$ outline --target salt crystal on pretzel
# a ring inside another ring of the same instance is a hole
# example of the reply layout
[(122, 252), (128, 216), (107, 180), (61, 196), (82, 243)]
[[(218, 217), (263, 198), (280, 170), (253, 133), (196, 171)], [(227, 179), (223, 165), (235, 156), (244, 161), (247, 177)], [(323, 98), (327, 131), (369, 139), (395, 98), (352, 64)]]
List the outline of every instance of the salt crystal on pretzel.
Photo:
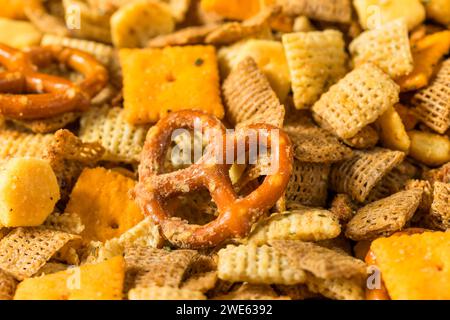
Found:
[(365, 63), (370, 62), (376, 65), (390, 76), (394, 78), (408, 74), (413, 70), (413, 60), (410, 47), (407, 25), (403, 19), (399, 19), (385, 24), (375, 29), (366, 31), (353, 40), (349, 47), (350, 52), (352, 55), (354, 64), (357, 66)]
[(332, 86), (328, 92), (322, 95), (320, 99), (315, 103), (312, 109), (316, 120), (320, 123), (322, 118), (332, 128), (334, 133), (343, 139), (352, 138), (363, 128), (374, 121), (390, 107), (399, 101), (399, 87), (392, 81), (388, 75), (372, 64), (365, 64), (358, 67), (348, 74), (336, 84)]
[(331, 22), (350, 23), (352, 11), (351, 0), (316, 0), (312, 1), (308, 0), (280, 0), (278, 3), (283, 6), (283, 11), (290, 15), (295, 16), (303, 15), (316, 20), (322, 20)]
[(419, 120), (430, 128), (439, 133), (444, 134), (450, 126), (450, 59), (443, 62), (435, 78), (430, 85), (415, 94), (412, 100), (414, 114)]
[(57, 252), (65, 245), (71, 241), (79, 239), (78, 236), (58, 231), (37, 227), (32, 228), (16, 228), (0, 241), (0, 268), (12, 275), (19, 280), (31, 277)]
[(82, 115), (80, 122), (80, 128), (79, 135), (80, 139), (86, 142), (94, 142), (98, 141), (104, 147), (106, 152), (103, 156), (103, 160), (115, 162), (134, 163), (138, 162), (141, 150), (145, 140), (146, 134), (148, 130), (148, 126), (138, 125), (132, 125), (125, 120), (125, 111), (121, 108), (116, 107), (112, 108), (106, 105), (99, 108), (94, 108)]
[(5, 160), (12, 157), (25, 157), (42, 158), (46, 152), (46, 146), (50, 144), (54, 140), (54, 136), (51, 134), (33, 134), (17, 130), (5, 128), (0, 128), (0, 159)]
[(265, 245), (259, 247), (250, 243), (249, 245), (229, 246), (219, 251), (218, 270), (218, 275), (220, 279), (235, 282), (246, 282), (258, 284), (282, 284), (289, 285), (293, 284), (304, 283), (305, 279), (305, 274), (304, 270), (296, 268), (290, 265), (288, 256), (272, 247)]
[(232, 71), (223, 84), (223, 91), (225, 102), (227, 106), (227, 116), (233, 125), (244, 126), (249, 124), (264, 123), (272, 124), (277, 127), (282, 127), (284, 119), (285, 110), (281, 104), (267, 79), (258, 67), (252, 58), (245, 58)]
[(290, 70), (295, 107), (298, 109), (303, 109), (308, 108), (315, 103), (323, 92), (345, 75), (347, 70), (346, 65), (347, 55), (345, 52), (345, 46), (342, 35), (339, 31), (333, 30), (327, 30), (325, 31), (318, 31), (291, 33), (283, 35), (282, 40), (285, 51), (288, 64)]
[(204, 294), (198, 291), (193, 291), (189, 290), (170, 287), (165, 287), (151, 286), (146, 288), (139, 288), (131, 289), (128, 293), (128, 299), (131, 300), (206, 300)]
[(338, 162), (342, 160), (350, 158), (352, 155), (352, 150), (343, 144), (331, 133), (321, 128), (314, 126), (298, 125), (296, 126), (289, 126), (284, 128), (287, 133), (288, 133), (293, 144), (294, 156), (297, 159), (304, 162), (325, 163)]
[(396, 193), (388, 197), (371, 203), (359, 209), (354, 217), (348, 223), (345, 233), (347, 237), (353, 240), (371, 240), (381, 236), (385, 236), (390, 235), (397, 231), (401, 230), (412, 217), (416, 211), (420, 203), (423, 192), (423, 189), (410, 189), (412, 190), (403, 191)]
[(429, 220), (435, 228), (439, 229), (444, 231), (450, 228), (450, 183), (435, 182), (434, 186), (433, 197), (433, 201), (431, 205), (431, 208), (429, 216)]
[(330, 164), (302, 162), (294, 159), (293, 170), (289, 183), (286, 189), (286, 198), (288, 202), (296, 202), (308, 206), (324, 206), (327, 198), (328, 178), (330, 171)]
[(17, 283), (15, 279), (4, 271), (0, 270), (0, 301), (3, 300), (12, 300), (13, 297), (15, 292)]
[(254, 229), (247, 239), (248, 243), (258, 245), (262, 245), (274, 240), (291, 240), (316, 241), (334, 238), (340, 234), (341, 228), (339, 223), (328, 210), (309, 208), (305, 207), (304, 209), (299, 209), (272, 215), (267, 219), (259, 223)]
[(397, 165), (402, 162), (405, 156), (403, 152), (396, 151), (380, 148), (375, 148), (368, 151), (355, 151), (353, 158), (341, 162), (333, 165), (330, 175), (330, 187), (337, 192), (349, 194), (355, 201), (364, 202), (367, 198), (372, 190), (383, 177)]

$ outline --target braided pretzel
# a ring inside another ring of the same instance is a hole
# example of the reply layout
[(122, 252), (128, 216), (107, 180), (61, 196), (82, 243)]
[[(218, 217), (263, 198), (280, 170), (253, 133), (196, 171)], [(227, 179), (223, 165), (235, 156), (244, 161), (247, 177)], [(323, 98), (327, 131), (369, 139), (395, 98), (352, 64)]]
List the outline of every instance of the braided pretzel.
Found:
[[(292, 153), (290, 140), (284, 132), (279, 131), (279, 143), (272, 152), (278, 164), (277, 172), (267, 175), (261, 186), (244, 198), (238, 198), (232, 186), (228, 171), (231, 166), (222, 161), (212, 161), (217, 147), (221, 145), (226, 150), (225, 128), (218, 119), (197, 111), (181, 111), (172, 114), (161, 120), (155, 126), (150, 129), (141, 157), (142, 161), (139, 170), (139, 182), (134, 191), (134, 195), (138, 204), (145, 214), (150, 216), (160, 227), (163, 234), (171, 243), (179, 247), (188, 248), (200, 248), (213, 247), (230, 238), (246, 236), (255, 222), (262, 216), (264, 212), (271, 208), (283, 194), (289, 180), (292, 169)], [(160, 174), (159, 169), (163, 167), (164, 156), (169, 145), (172, 132), (178, 128), (193, 128), (194, 121), (200, 121), (205, 129), (205, 137), (208, 142), (204, 155), (199, 161), (187, 168), (169, 173)], [(207, 188), (217, 206), (219, 215), (216, 219), (207, 224), (202, 226), (190, 224), (186, 221), (170, 216), (167, 204), (168, 197), (198, 189), (202, 187)], [(278, 129), (269, 125), (253, 125), (246, 128), (241, 128), (231, 137), (234, 147), (243, 142), (248, 149), (247, 131), (251, 129), (258, 130), (258, 142), (262, 138), (261, 133), (263, 128), (267, 132)], [(267, 137), (267, 146), (271, 143), (270, 133)]]
[[(381, 281), (381, 287), (377, 289), (372, 289), (366, 288), (366, 300), (389, 300), (391, 299), (389, 295), (388, 291), (383, 281)], [(428, 230), (420, 228), (409, 228), (399, 232), (397, 232), (392, 235), (393, 236), (409, 235), (422, 233)], [(369, 250), (365, 258), (365, 262), (370, 266), (377, 266), (376, 255), (372, 250)]]
[[(8, 118), (27, 120), (46, 118), (62, 114), (67, 112), (84, 111), (90, 107), (90, 99), (94, 96), (107, 84), (108, 74), (105, 68), (90, 55), (84, 52), (74, 49), (58, 46), (50, 46), (30, 48), (26, 53), (0, 43), (0, 64), (7, 70), (0, 73), (0, 114)], [(66, 65), (76, 70), (84, 75), (84, 80), (78, 85), (66, 79), (37, 72), (38, 68), (47, 66), (55, 62)], [(31, 92), (35, 94), (25, 94)]]

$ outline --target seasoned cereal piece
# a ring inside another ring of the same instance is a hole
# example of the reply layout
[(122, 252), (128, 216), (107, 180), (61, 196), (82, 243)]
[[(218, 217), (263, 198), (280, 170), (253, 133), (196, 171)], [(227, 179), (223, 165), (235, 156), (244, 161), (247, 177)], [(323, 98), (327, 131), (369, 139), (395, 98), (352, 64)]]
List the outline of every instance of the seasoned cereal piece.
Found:
[(124, 280), (125, 264), (123, 257), (115, 257), (107, 261), (97, 264), (86, 264), (82, 266), (39, 277), (27, 279), (18, 285), (14, 298), (16, 300), (121, 300)]
[(230, 74), (223, 84), (223, 91), (225, 103), (228, 107), (227, 112), (227, 116), (231, 123), (238, 126), (261, 123), (267, 123), (278, 127), (282, 127), (284, 119), (285, 110), (283, 105), (281, 105), (275, 93), (272, 89), (265, 75), (261, 72), (253, 59), (249, 57), (242, 60)]
[(135, 225), (143, 219), (143, 215), (135, 203), (129, 198), (128, 193), (134, 186), (136, 182), (116, 172), (99, 167), (94, 169), (85, 169), (80, 176), (70, 196), (70, 199), (65, 211), (67, 212), (76, 213), (80, 216), (85, 228), (81, 234), (85, 240), (91, 240), (104, 241), (119, 236)]
[(316, 20), (322, 20), (332, 22), (349, 23), (351, 19), (351, 15), (352, 9), (350, 0), (316, 0), (312, 1), (308, 0), (280, 0), (279, 2), (283, 7), (284, 12), (293, 16), (303, 15)]
[(420, 300), (425, 299), (446, 300), (450, 299), (450, 269), (449, 265), (450, 259), (450, 232), (425, 232), (421, 234), (394, 236), (387, 238), (380, 238), (374, 241), (370, 247), (376, 258), (377, 265), (381, 272), (385, 284), (390, 296), (394, 300)]
[(379, 135), (377, 131), (370, 124), (362, 129), (354, 136), (350, 138), (344, 139), (341, 140), (347, 145), (356, 149), (370, 149), (374, 147), (375, 147), (379, 140)]
[(431, 206), (430, 215), (430, 219), (434, 227), (444, 231), (450, 228), (450, 183), (434, 182), (433, 200)]
[(3, 300), (12, 300), (13, 296), (16, 289), (17, 282), (16, 281), (13, 277), (9, 275), (5, 272), (1, 270), (0, 271), (0, 301)]
[(46, 151), (46, 147), (54, 140), (54, 136), (51, 134), (35, 134), (4, 128), (0, 128), (0, 159), (5, 160), (12, 157), (24, 157), (43, 158)]
[(255, 284), (243, 283), (238, 289), (231, 292), (227, 294), (220, 296), (214, 297), (214, 300), (284, 300), (289, 299), (287, 296), (281, 297), (276, 293), (270, 285), (260, 284)]
[(356, 241), (365, 240), (371, 240), (381, 236), (385, 236), (390, 235), (397, 231), (401, 230), (412, 217), (419, 205), (422, 197), (423, 189), (412, 189), (399, 192), (391, 196), (371, 203), (358, 210), (355, 216), (351, 219), (347, 225), (345, 234), (349, 238)]
[(345, 46), (342, 35), (339, 31), (331, 30), (324, 31), (316, 31), (285, 34), (282, 39), (286, 54), (288, 65), (290, 70), (295, 107), (298, 109), (308, 108), (315, 103), (323, 92), (324, 92), (346, 74), (346, 64), (347, 56), (345, 52)]
[(191, 45), (200, 44), (204, 43), (205, 39), (209, 33), (217, 29), (218, 25), (213, 24), (209, 25), (195, 26), (183, 28), (172, 33), (157, 36), (151, 39), (147, 43), (147, 47), (154, 48), (162, 48), (168, 46), (174, 46)]
[(355, 215), (357, 207), (356, 205), (347, 194), (336, 194), (332, 201), (330, 211), (337, 220), (342, 223), (346, 223)]
[(405, 21), (400, 19), (385, 24), (375, 29), (366, 31), (353, 40), (349, 48), (352, 55), (354, 64), (357, 66), (367, 62), (370, 62), (376, 65), (382, 70), (393, 78), (409, 74), (413, 69), (413, 60), (411, 52), (408, 34), (408, 30)]
[(167, 47), (163, 49), (121, 49), (120, 56), (124, 79), (124, 104), (126, 120), (133, 124), (143, 124), (157, 121), (169, 112), (187, 109), (203, 110), (220, 118), (224, 116), (224, 110), (221, 102), (217, 61), (214, 47), (208, 46), (189, 46), (185, 47)]
[(189, 290), (170, 287), (166, 287), (150, 286), (151, 287), (139, 288), (135, 288), (130, 290), (128, 294), (128, 299), (131, 300), (206, 300), (204, 294), (198, 291), (193, 291)]
[(358, 67), (348, 74), (336, 84), (332, 86), (328, 92), (322, 95), (320, 99), (315, 103), (312, 109), (316, 120), (320, 123), (324, 121), (331, 127), (336, 135), (343, 139), (352, 138), (363, 128), (374, 121), (390, 107), (399, 101), (399, 87), (392, 81), (388, 75), (372, 64), (368, 63)]

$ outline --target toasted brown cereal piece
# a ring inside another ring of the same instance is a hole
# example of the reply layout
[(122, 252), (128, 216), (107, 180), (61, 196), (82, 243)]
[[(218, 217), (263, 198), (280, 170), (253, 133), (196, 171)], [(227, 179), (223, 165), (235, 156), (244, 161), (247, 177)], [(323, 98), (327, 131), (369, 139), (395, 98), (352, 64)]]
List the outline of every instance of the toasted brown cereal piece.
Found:
[(319, 294), (311, 292), (306, 285), (302, 284), (298, 285), (275, 285), (275, 291), (280, 293), (282, 296), (286, 296), (293, 300), (302, 300), (314, 298), (319, 298), (320, 296)]
[(294, 154), (295, 158), (303, 162), (326, 163), (337, 162), (352, 157), (352, 150), (343, 144), (331, 133), (319, 127), (307, 125), (298, 125), (296, 126), (289, 126), (284, 128), (289, 135), (290, 138), (293, 145)]
[(375, 64), (382, 70), (393, 78), (409, 74), (413, 69), (413, 60), (410, 47), (407, 25), (403, 19), (399, 19), (385, 24), (378, 28), (366, 31), (356, 38), (350, 45), (349, 50), (352, 55), (353, 61), (356, 66), (369, 62)]
[(450, 228), (450, 183), (435, 182), (434, 186), (433, 197), (433, 201), (431, 205), (430, 215), (430, 219), (434, 222), (433, 225), (439, 227), (437, 228), (444, 231)]
[(106, 151), (103, 157), (103, 160), (115, 162), (134, 163), (138, 162), (148, 129), (148, 126), (129, 124), (125, 119), (124, 109), (116, 107), (112, 108), (108, 106), (104, 106), (100, 108), (94, 108), (81, 116), (79, 137), (86, 142), (93, 142), (97, 141), (102, 144)]
[(330, 164), (302, 162), (294, 159), (293, 170), (291, 178), (286, 190), (286, 200), (292, 202), (297, 202), (307, 206), (324, 206), (327, 198), (328, 178), (330, 171)]
[(280, 13), (281, 9), (279, 6), (271, 6), (263, 9), (256, 15), (242, 22), (227, 22), (221, 25), (207, 36), (205, 40), (206, 43), (216, 45), (225, 45), (233, 43), (248, 37), (255, 36), (261, 33), (265, 30), (272, 19)]
[(254, 59), (259, 68), (267, 78), (272, 88), (276, 93), (281, 102), (284, 102), (289, 93), (291, 83), (289, 70), (283, 46), (279, 41), (263, 39), (250, 39), (241, 41), (231, 46), (221, 48), (218, 53), (221, 75), (225, 78), (230, 72), (234, 68), (246, 57), (250, 57)]
[(332, 86), (328, 92), (322, 95), (312, 108), (315, 118), (318, 122), (322, 119), (327, 123), (340, 138), (345, 139), (352, 138), (363, 128), (374, 121), (390, 107), (399, 101), (399, 88), (389, 77), (377, 67), (372, 64), (365, 64), (358, 67), (348, 74), (336, 84)]
[(225, 114), (221, 101), (219, 78), (215, 48), (211, 46), (187, 46), (185, 47), (169, 47), (162, 49), (121, 49), (120, 58), (124, 76), (124, 105), (127, 121), (134, 124), (143, 124), (157, 121), (168, 113), (173, 111), (189, 109), (203, 110), (220, 118)]
[(215, 297), (214, 300), (280, 300), (284, 300), (289, 299), (287, 296), (283, 297), (279, 297), (277, 293), (273, 289), (270, 285), (264, 284), (254, 284), (244, 283), (237, 289), (227, 294), (220, 296)]
[(5, 272), (0, 269), (0, 301), (3, 300), (11, 300), (13, 299), (16, 288), (17, 283), (16, 280)]
[(175, 22), (172, 16), (169, 6), (165, 3), (152, 0), (138, 0), (125, 5), (115, 12), (111, 18), (111, 30), (113, 45), (119, 48), (145, 47), (149, 39), (162, 34), (167, 34), (173, 31), (175, 27)]
[(127, 266), (127, 277), (134, 277), (134, 287), (139, 287), (143, 288), (151, 286), (166, 286), (178, 288), (181, 284), (190, 267), (195, 260), (197, 252), (193, 250), (178, 250), (168, 251), (164, 249), (157, 249), (138, 246), (125, 249), (125, 259)]
[(238, 64), (225, 81), (223, 85), (223, 91), (225, 102), (228, 108), (227, 113), (227, 117), (232, 124), (242, 126), (259, 123), (267, 123), (278, 127), (282, 127), (284, 119), (285, 110), (283, 105), (281, 105), (275, 93), (272, 89), (266, 77), (258, 68), (255, 62), (252, 58), (246, 58)]
[(372, 190), (382, 178), (396, 166), (403, 161), (405, 154), (399, 151), (392, 151), (387, 149), (375, 148), (367, 151), (354, 151), (355, 156), (352, 159), (343, 161), (332, 166), (330, 177), (330, 187), (336, 192), (349, 194), (353, 200), (360, 202), (364, 202)]
[(409, 155), (414, 159), (426, 165), (436, 167), (444, 164), (450, 161), (450, 140), (449, 136), (436, 134), (434, 133), (422, 131), (413, 130), (408, 132), (408, 134), (411, 140), (411, 144), (410, 151)]
[(65, 204), (78, 177), (81, 173), (84, 167), (94, 166), (101, 158), (104, 152), (103, 147), (98, 143), (84, 143), (77, 137), (68, 130), (59, 130), (52, 136), (52, 140), (45, 146), (46, 148), (43, 159), (48, 161), (56, 175), (60, 189), (61, 198), (60, 200), (60, 204)]
[(390, 107), (385, 113), (383, 113), (377, 121), (376, 124), (380, 137), (383, 146), (392, 150), (397, 150), (402, 151), (408, 153), (410, 145), (410, 140), (403, 123), (401, 118), (394, 107)]
[(373, 0), (354, 0), (353, 3), (358, 15), (360, 24), (362, 25), (364, 29), (372, 29), (389, 22), (401, 18), (405, 20), (409, 30), (411, 30), (422, 23), (425, 19), (425, 10), (420, 0), (397, 0), (393, 1)]
[(7, 32), (0, 32), (0, 42), (9, 46), (17, 48), (24, 48), (32, 46), (38, 45), (43, 34), (30, 22), (14, 20), (10, 19), (0, 18), (0, 30), (14, 30), (14, 37), (11, 37), (11, 34)]
[(31, 228), (16, 228), (0, 241), (0, 268), (7, 272), (19, 280), (31, 277), (57, 252), (70, 241), (79, 239), (78, 236), (58, 231), (36, 227)]
[(322, 93), (344, 76), (347, 70), (346, 65), (347, 56), (345, 52), (345, 46), (342, 35), (339, 31), (333, 30), (328, 30), (324, 31), (318, 31), (291, 33), (283, 35), (282, 40), (290, 70), (295, 107), (298, 109), (308, 108), (316, 102)]
[(305, 207), (303, 210), (299, 209), (279, 214), (274, 214), (269, 218), (259, 223), (249, 236), (247, 241), (252, 244), (258, 245), (262, 245), (274, 240), (291, 240), (314, 241), (335, 238), (340, 234), (341, 230), (338, 220), (334, 218), (328, 210), (309, 208)]
[(405, 182), (405, 190), (409, 190), (417, 188), (423, 190), (422, 198), (418, 208), (418, 213), (413, 218), (413, 220), (423, 218), (424, 215), (429, 215), (430, 210), (433, 199), (433, 186), (429, 181), (425, 180), (420, 180), (412, 179)]
[(110, 66), (113, 53), (113, 49), (111, 46), (101, 43), (93, 41), (86, 40), (67, 37), (62, 37), (51, 34), (45, 34), (41, 41), (41, 46), (54, 45), (59, 45), (67, 47), (73, 48), (84, 51), (92, 55), (101, 63), (106, 66)]
[(437, 32), (427, 36), (417, 41), (412, 47), (412, 51), (414, 63), (414, 68), (412, 72), (405, 76), (396, 79), (397, 84), (399, 84), (402, 92), (417, 90), (427, 86), (431, 78), (435, 72), (435, 70), (441, 60), (450, 50), (450, 30), (444, 30), (446, 31)]
[(446, 183), (450, 183), (450, 162), (448, 162), (440, 167), (435, 169), (424, 171), (422, 175), (423, 179), (430, 181), (430, 183), (434, 184), (437, 181)]
[(52, 213), (46, 220), (43, 225), (47, 228), (68, 233), (77, 235), (81, 234), (85, 227), (81, 220), (81, 217), (76, 213)]
[(150, 248), (160, 248), (163, 244), (163, 239), (159, 232), (158, 226), (153, 223), (150, 218), (144, 218), (143, 220), (118, 237), (106, 241), (105, 243), (93, 241), (85, 248), (84, 257), (85, 262), (99, 262), (104, 261), (118, 255), (123, 255), (127, 248), (143, 246)]
[(353, 217), (357, 210), (357, 206), (352, 200), (350, 196), (346, 194), (336, 194), (332, 201), (330, 211), (335, 218), (340, 222), (345, 224)]
[(80, 113), (76, 112), (70, 112), (46, 119), (30, 120), (13, 120), (17, 125), (25, 128), (35, 133), (50, 133), (65, 127), (69, 124), (74, 122), (80, 117)]
[(419, 120), (430, 128), (443, 135), (450, 127), (450, 59), (447, 59), (440, 68), (435, 79), (431, 82), (429, 86), (421, 90), (415, 94), (412, 100), (412, 104), (414, 107), (413, 111)]
[(398, 165), (383, 177), (370, 192), (366, 200), (366, 204), (386, 197), (390, 195), (398, 192), (402, 190), (405, 186), (407, 181), (412, 178), (417, 174), (417, 168), (408, 162), (404, 161)]
[(351, 138), (341, 140), (347, 145), (356, 149), (369, 149), (375, 147), (379, 140), (379, 134), (370, 124), (359, 131), (356, 135)]
[(450, 4), (445, 0), (431, 0), (424, 3), (426, 11), (427, 16), (435, 21), (445, 25), (450, 25)]
[(33, 134), (16, 130), (4, 128), (0, 128), (0, 159), (5, 160), (12, 157), (26, 157), (43, 158), (46, 151), (46, 147), (52, 142), (54, 138), (52, 134)]
[(52, 212), (60, 196), (59, 188), (56, 177), (49, 163), (41, 159), (31, 158), (14, 158), (2, 163), (0, 167), (0, 225), (4, 227), (17, 227), (36, 226), (41, 225)]
[(273, 247), (283, 252), (289, 257), (292, 266), (302, 269), (321, 279), (334, 279), (345, 278), (362, 277), (366, 275), (366, 266), (364, 262), (349, 255), (339, 253), (335, 251), (310, 242), (297, 241), (293, 240), (274, 240), (269, 242)]
[(350, 0), (317, 0), (313, 1), (303, 0), (282, 0), (278, 2), (283, 6), (283, 11), (290, 15), (294, 16), (303, 15), (316, 20), (322, 20), (331, 22), (348, 23), (350, 22), (351, 18), (352, 9)]
[(341, 233), (338, 237), (331, 239), (323, 240), (315, 242), (314, 241), (315, 244), (320, 246), (337, 252), (344, 255), (348, 255), (352, 256), (353, 254), (350, 240), (349, 239), (345, 237), (343, 233)]
[(365, 280), (361, 277), (347, 278), (325, 279), (318, 278), (308, 274), (308, 279), (306, 283), (309, 290), (313, 292), (318, 293), (326, 297), (331, 299), (342, 300), (364, 300), (365, 296), (364, 297)]
[(14, 298), (16, 300), (118, 300), (122, 299), (125, 265), (123, 257), (115, 257), (107, 261), (96, 264), (87, 264), (80, 267), (72, 268), (62, 271), (44, 276), (27, 279), (18, 285)]
[(217, 29), (218, 25), (213, 24), (211, 25), (194, 26), (183, 28), (172, 33), (157, 36), (151, 39), (147, 43), (147, 47), (154, 48), (162, 48), (168, 46), (174, 46), (191, 45), (200, 44), (204, 43), (206, 38), (208, 34)]
[(181, 288), (182, 289), (194, 291), (199, 291), (205, 293), (215, 287), (218, 280), (217, 271), (207, 271), (209, 272), (199, 273), (195, 274), (189, 277), (182, 283)]
[(412, 217), (419, 205), (422, 197), (423, 189), (411, 189), (396, 193), (388, 197), (371, 203), (358, 210), (355, 216), (351, 219), (347, 225), (345, 235), (351, 239), (356, 241), (365, 240), (371, 240), (381, 236), (388, 236), (399, 230), (401, 230)]
[(414, 129), (418, 122), (418, 120), (412, 111), (412, 109), (403, 104), (399, 103), (397, 103), (394, 107), (401, 119), (405, 129), (408, 131)]
[(79, 38), (81, 38), (98, 41), (106, 43), (111, 43), (110, 17), (112, 12), (107, 12), (99, 10), (96, 8), (91, 6), (89, 2), (78, 0), (63, 0), (65, 23), (68, 29), (70, 29), (70, 34)]
[(128, 293), (128, 299), (131, 300), (206, 300), (204, 294), (198, 291), (194, 291), (164, 286), (165, 287), (152, 286), (150, 287), (141, 288), (137, 288), (131, 289)]
[(300, 269), (294, 268), (290, 265), (288, 257), (284, 253), (266, 245), (260, 246), (249, 244), (250, 245), (232, 246), (228, 246), (218, 252), (219, 256), (218, 265), (218, 275), (220, 279), (235, 282), (247, 282), (257, 284), (283, 284), (287, 285), (303, 283), (305, 280), (305, 272)]
[(119, 236), (135, 225), (143, 219), (143, 215), (135, 203), (129, 198), (128, 193), (134, 186), (136, 182), (116, 172), (99, 167), (94, 169), (84, 169), (70, 195), (70, 199), (65, 211), (78, 214), (85, 228), (81, 234), (85, 240), (104, 241)]

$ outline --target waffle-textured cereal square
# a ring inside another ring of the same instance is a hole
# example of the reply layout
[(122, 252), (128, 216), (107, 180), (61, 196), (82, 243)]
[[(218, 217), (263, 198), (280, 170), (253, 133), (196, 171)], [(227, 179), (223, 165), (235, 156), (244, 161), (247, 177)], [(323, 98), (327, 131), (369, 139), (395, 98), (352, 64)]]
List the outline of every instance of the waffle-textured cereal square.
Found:
[(450, 300), (450, 232), (425, 232), (420, 234), (396, 236), (392, 236), (388, 238), (379, 238), (372, 243), (371, 248), (376, 257), (376, 261), (391, 299), (396, 300)]
[(224, 114), (224, 109), (221, 101), (218, 68), (215, 48), (211, 46), (188, 46), (184, 47), (168, 47), (161, 49), (122, 49), (119, 54), (123, 71), (124, 87), (123, 91), (126, 119), (133, 124), (142, 124), (156, 122), (169, 112), (188, 109), (201, 110), (221, 118)]
[(303, 109), (308, 108), (315, 103), (323, 92), (327, 91), (329, 87), (338, 81), (347, 71), (346, 66), (347, 56), (345, 52), (345, 45), (342, 35), (339, 31), (331, 30), (324, 31), (316, 31), (285, 34), (282, 39), (290, 72), (294, 97), (294, 104), (297, 109)]
[(349, 48), (353, 58), (354, 65), (360, 65), (367, 62), (373, 63), (393, 78), (409, 74), (413, 69), (413, 60), (409, 42), (408, 31), (405, 21), (402, 18), (385, 24), (375, 29), (366, 31), (359, 36), (351, 43)]
[(119, 236), (135, 225), (143, 219), (143, 215), (133, 200), (129, 199), (128, 192), (135, 186), (135, 181), (117, 172), (98, 167), (93, 169), (85, 169), (80, 176), (70, 196), (70, 199), (65, 211), (79, 215), (85, 228), (81, 234), (85, 240), (104, 241)]
[(122, 294), (125, 270), (125, 262), (123, 257), (114, 257), (104, 262), (96, 264), (87, 264), (80, 267), (69, 269), (55, 273), (38, 277), (27, 279), (18, 285), (14, 298), (16, 300), (89, 300), (93, 299), (98, 300), (118, 300), (122, 299)]

